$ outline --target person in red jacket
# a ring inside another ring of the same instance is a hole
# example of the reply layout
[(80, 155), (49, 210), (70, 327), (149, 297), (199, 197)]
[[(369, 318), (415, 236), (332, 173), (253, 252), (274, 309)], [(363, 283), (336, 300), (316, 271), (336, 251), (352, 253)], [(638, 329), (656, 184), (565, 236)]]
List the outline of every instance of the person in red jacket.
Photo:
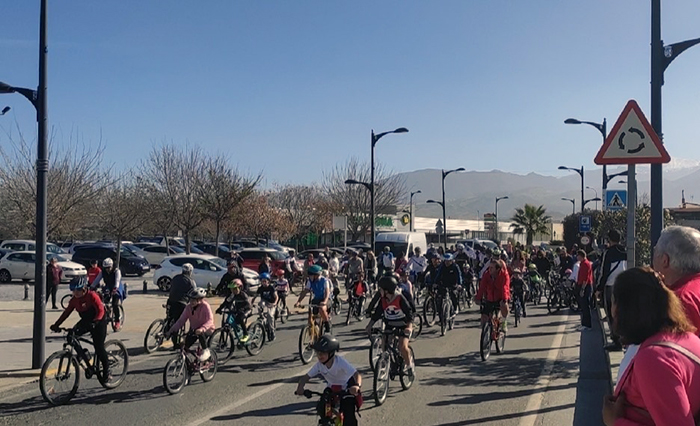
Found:
[(89, 285), (93, 285), (92, 284), (97, 276), (102, 272), (101, 268), (99, 268), (97, 260), (92, 260), (91, 262), (91, 266), (88, 270), (87, 273), (87, 277)]
[(488, 321), (490, 316), (493, 311), (500, 310), (501, 314), (504, 319), (502, 328), (506, 329), (506, 323), (505, 319), (508, 314), (508, 301), (510, 298), (510, 279), (505, 262), (502, 259), (492, 258), (487, 270), (483, 275), (476, 296), (476, 303), (481, 305), (481, 326)]
[(579, 264), (578, 276), (576, 278), (576, 283), (577, 295), (579, 298), (579, 305), (581, 312), (581, 331), (591, 330), (591, 298), (593, 282), (592, 265), (590, 261), (587, 258), (586, 252), (583, 250), (578, 250), (576, 254)]

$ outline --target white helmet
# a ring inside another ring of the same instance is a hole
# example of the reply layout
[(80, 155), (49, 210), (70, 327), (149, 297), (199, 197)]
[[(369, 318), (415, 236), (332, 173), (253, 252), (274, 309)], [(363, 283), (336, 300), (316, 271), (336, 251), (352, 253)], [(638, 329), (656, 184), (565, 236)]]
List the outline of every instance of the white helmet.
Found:
[(186, 263), (182, 265), (182, 272), (186, 274), (188, 274), (192, 272), (193, 271), (193, 267), (190, 263)]
[(106, 268), (107, 267), (113, 267), (113, 261), (111, 258), (107, 258), (103, 260), (102, 265), (102, 266)]
[(459, 242), (456, 246), (456, 247), (458, 250), (462, 250), (464, 249), (464, 245), (460, 243)]

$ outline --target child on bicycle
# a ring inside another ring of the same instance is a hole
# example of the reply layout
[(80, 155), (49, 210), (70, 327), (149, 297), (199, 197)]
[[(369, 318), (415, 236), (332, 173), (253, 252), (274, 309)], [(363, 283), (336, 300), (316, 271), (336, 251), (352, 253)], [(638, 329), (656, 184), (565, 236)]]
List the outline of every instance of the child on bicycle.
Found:
[(360, 316), (362, 313), (366, 297), (368, 290), (368, 286), (364, 279), (364, 270), (357, 273), (355, 281), (347, 287), (348, 293), (349, 296), (355, 298), (359, 306)]
[(522, 316), (525, 317), (527, 316), (526, 311), (526, 306), (525, 302), (528, 291), (527, 285), (522, 278), (522, 271), (516, 267), (512, 272), (511, 283), (512, 295), (513, 299), (518, 298), (522, 309)]
[(179, 318), (166, 334), (166, 340), (171, 335), (178, 332), (185, 324), (189, 320), (190, 329), (185, 338), (185, 347), (190, 348), (195, 342), (199, 341), (202, 352), (198, 360), (204, 362), (210, 358), (210, 352), (208, 348), (207, 337), (211, 335), (215, 329), (211, 308), (208, 302), (204, 299), (206, 295), (206, 290), (202, 288), (192, 289), (188, 295), (190, 301), (187, 305)]
[(290, 289), (289, 283), (285, 277), (285, 271), (281, 269), (276, 271), (275, 291), (276, 290), (279, 301), (279, 307), (286, 311), (287, 309), (286, 299)]
[(275, 288), (271, 284), (271, 277), (269, 273), (264, 272), (259, 275), (260, 281), (260, 285), (251, 303), (255, 305), (255, 301), (258, 296), (261, 298), (260, 306), (263, 310), (266, 306), (268, 310), (267, 316), (269, 328), (267, 331), (269, 341), (271, 342), (275, 340), (275, 307), (278, 301), (278, 297)]
[(340, 395), (340, 410), (343, 415), (345, 426), (356, 426), (358, 423), (355, 412), (361, 407), (362, 403), (361, 389), (362, 377), (355, 367), (342, 357), (336, 354), (340, 347), (338, 340), (330, 334), (324, 334), (311, 346), (316, 352), (318, 362), (310, 369), (308, 373), (299, 379), (296, 395), (303, 395), (306, 383), (312, 378), (321, 375), (326, 382), (327, 387), (317, 407), (317, 411), (321, 419), (325, 419), (324, 405), (334, 392)]
[(402, 293), (409, 303), (414, 313), (416, 312), (416, 309), (414, 301), (413, 290), (413, 286), (410, 281), (407, 271), (401, 271), (398, 286)]
[(105, 379), (109, 378), (108, 361), (108, 357), (104, 345), (107, 333), (107, 322), (105, 318), (105, 308), (99, 295), (95, 292), (89, 291), (89, 285), (86, 276), (73, 278), (70, 283), (69, 287), (73, 295), (63, 313), (50, 328), (54, 332), (60, 332), (60, 326), (70, 315), (75, 310), (78, 312), (81, 318), (73, 328), (76, 335), (81, 335), (89, 332), (93, 340), (94, 349), (98, 359), (102, 367), (101, 371)]
[(246, 343), (249, 339), (248, 331), (247, 327), (246, 320), (252, 311), (252, 305), (248, 296), (243, 290), (242, 292), (243, 284), (240, 279), (235, 279), (228, 284), (228, 288), (231, 290), (231, 294), (225, 299), (216, 311), (217, 314), (221, 314), (224, 309), (229, 309), (234, 318), (235, 323), (241, 328), (243, 335), (239, 340), (242, 343)]

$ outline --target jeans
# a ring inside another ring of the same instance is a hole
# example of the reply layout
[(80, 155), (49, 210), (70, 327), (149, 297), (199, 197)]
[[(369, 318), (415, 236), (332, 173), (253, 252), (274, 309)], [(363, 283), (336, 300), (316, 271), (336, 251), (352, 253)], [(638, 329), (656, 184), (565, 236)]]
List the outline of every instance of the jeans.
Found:
[(52, 307), (56, 308), (57, 307), (56, 302), (58, 285), (54, 285), (49, 283), (47, 285), (46, 298), (46, 302), (48, 302), (50, 296), (52, 300)]
[(577, 296), (579, 299), (579, 305), (581, 312), (581, 325), (585, 327), (591, 327), (591, 310), (590, 306), (592, 289), (592, 285), (585, 285), (584, 290), (583, 296), (580, 296), (580, 292), (581, 288), (577, 286), (576, 288)]
[(612, 301), (613, 286), (607, 286), (607, 284), (604, 288), (604, 306), (610, 331), (611, 329), (611, 339), (614, 344), (619, 344), (619, 337), (612, 331), (613, 329)]

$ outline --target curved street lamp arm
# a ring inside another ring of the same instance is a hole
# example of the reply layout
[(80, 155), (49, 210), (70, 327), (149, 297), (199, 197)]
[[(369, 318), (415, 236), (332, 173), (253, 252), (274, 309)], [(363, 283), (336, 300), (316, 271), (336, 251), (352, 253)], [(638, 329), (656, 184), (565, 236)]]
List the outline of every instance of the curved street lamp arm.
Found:
[(664, 53), (662, 61), (662, 70), (665, 71), (672, 61), (684, 51), (693, 46), (700, 43), (700, 38), (695, 38), (697, 39), (693, 39), (664, 46)]

